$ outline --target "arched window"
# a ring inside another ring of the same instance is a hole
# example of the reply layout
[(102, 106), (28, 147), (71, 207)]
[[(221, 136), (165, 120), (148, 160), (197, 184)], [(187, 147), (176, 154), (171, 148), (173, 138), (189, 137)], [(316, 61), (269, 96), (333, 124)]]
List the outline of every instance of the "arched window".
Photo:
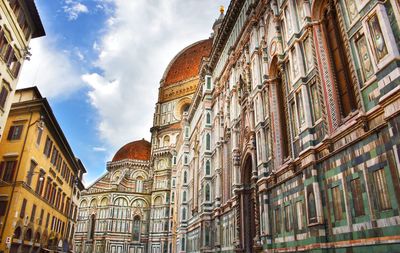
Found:
[(139, 176), (139, 177), (136, 178), (136, 192), (142, 192), (143, 190), (143, 178)]
[(211, 116), (210, 112), (207, 112), (206, 115), (206, 124), (209, 125), (211, 124)]
[(187, 184), (187, 171), (184, 171), (183, 178), (183, 183), (186, 184)]
[(174, 202), (175, 192), (172, 192), (171, 195), (171, 202), (173, 203)]
[(87, 201), (86, 200), (82, 200), (80, 204), (81, 209), (82, 208), (86, 208), (87, 206)]
[(207, 202), (211, 200), (210, 186), (211, 185), (207, 184), (205, 186), (205, 201), (207, 201)]
[(140, 234), (141, 220), (139, 216), (135, 216), (133, 221), (132, 236), (133, 241), (139, 241), (140, 239)]
[(27, 241), (31, 241), (32, 237), (32, 231), (33, 230), (29, 229), (25, 232), (24, 240)]
[(315, 198), (313, 192), (310, 192), (308, 195), (308, 207), (309, 219), (309, 223), (311, 223), (316, 217), (316, 211)]
[(211, 136), (208, 132), (206, 135), (206, 150), (209, 151), (211, 150)]
[(207, 160), (205, 166), (205, 173), (206, 175), (210, 175), (211, 173), (211, 165), (210, 160)]
[(186, 195), (187, 197), (186, 191), (183, 191), (182, 200), (184, 202), (188, 201), (187, 200), (186, 197), (187, 199)]
[(93, 208), (97, 207), (97, 199), (92, 199), (90, 203), (90, 207)]
[(157, 196), (154, 200), (154, 205), (161, 205), (162, 203), (162, 198), (159, 196)]
[(90, 220), (90, 228), (89, 235), (88, 239), (91, 240), (93, 240), (94, 236), (95, 228), (95, 216), (96, 215), (92, 214)]
[(163, 139), (163, 145), (164, 147), (168, 147), (170, 144), (170, 139), (169, 135), (166, 135)]

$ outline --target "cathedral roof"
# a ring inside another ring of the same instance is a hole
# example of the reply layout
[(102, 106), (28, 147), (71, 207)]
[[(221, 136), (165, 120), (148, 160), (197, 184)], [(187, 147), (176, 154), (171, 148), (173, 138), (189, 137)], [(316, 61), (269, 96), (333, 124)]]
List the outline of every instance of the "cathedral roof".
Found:
[(177, 54), (172, 61), (171, 61), (164, 74), (162, 82), (162, 86), (166, 86), (180, 82), (198, 76), (199, 69), (202, 57), (206, 57), (210, 54), (212, 46), (212, 38), (200, 41), (199, 41), (187, 47)]
[(144, 139), (136, 141), (134, 141), (129, 143), (125, 145), (117, 151), (112, 160), (112, 162), (120, 161), (125, 159), (140, 160), (146, 161), (150, 160), (151, 149), (151, 145), (150, 142), (149, 142)]

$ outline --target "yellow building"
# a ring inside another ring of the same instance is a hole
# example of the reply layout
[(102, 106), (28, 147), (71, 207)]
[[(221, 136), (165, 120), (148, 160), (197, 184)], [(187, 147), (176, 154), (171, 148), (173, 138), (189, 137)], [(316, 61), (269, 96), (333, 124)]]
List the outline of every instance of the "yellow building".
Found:
[(82, 174), (86, 172), (80, 160), (75, 157), (46, 99), (42, 97), (37, 87), (16, 90), (5, 129), (5, 134), (0, 144), (0, 236), (1, 240), (0, 252), (42, 252), (46, 250), (52, 250), (65, 252), (72, 251), (72, 242), (77, 209), (76, 202), (79, 198), (80, 192), (83, 188), (82, 181)]
[(30, 57), (29, 47), (29, 43), (32, 38), (44, 36), (45, 32), (35, 5), (34, 0), (0, 0), (0, 141), (4, 133), (4, 129), (9, 111), (11, 106), (19, 75), (23, 62)]

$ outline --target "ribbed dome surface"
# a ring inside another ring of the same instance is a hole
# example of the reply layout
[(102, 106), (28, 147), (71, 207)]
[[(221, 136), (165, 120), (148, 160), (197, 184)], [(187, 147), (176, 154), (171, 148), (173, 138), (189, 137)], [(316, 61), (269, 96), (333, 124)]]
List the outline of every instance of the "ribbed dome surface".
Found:
[(212, 39), (207, 39), (195, 43), (182, 50), (171, 62), (168, 67), (164, 76), (164, 86), (166, 86), (177, 83), (182, 81), (187, 80), (198, 75), (201, 59), (205, 57), (209, 56), (212, 46)]
[(134, 141), (129, 143), (125, 145), (117, 151), (112, 160), (112, 162), (120, 161), (125, 159), (140, 160), (146, 161), (150, 160), (151, 148), (151, 143), (143, 139), (142, 140)]

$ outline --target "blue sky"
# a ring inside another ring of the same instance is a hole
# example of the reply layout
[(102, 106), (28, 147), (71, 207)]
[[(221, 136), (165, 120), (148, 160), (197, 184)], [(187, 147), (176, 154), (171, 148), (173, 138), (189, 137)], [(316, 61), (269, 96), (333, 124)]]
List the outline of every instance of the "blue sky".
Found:
[(192, 43), (210, 37), (212, 24), (219, 15), (219, 5), (229, 6), (229, 0), (43, 0), (36, 0), (36, 4), (46, 31), (45, 37), (32, 40), (31, 47), (32, 59), (24, 64), (18, 87), (38, 86), (43, 96), (47, 97), (60, 124), (76, 156), (82, 160), (88, 171), (85, 180), (86, 186), (104, 173), (106, 164), (120, 147), (131, 141), (143, 138), (150, 140), (150, 130), (160, 80), (169, 61), (183, 48)]

